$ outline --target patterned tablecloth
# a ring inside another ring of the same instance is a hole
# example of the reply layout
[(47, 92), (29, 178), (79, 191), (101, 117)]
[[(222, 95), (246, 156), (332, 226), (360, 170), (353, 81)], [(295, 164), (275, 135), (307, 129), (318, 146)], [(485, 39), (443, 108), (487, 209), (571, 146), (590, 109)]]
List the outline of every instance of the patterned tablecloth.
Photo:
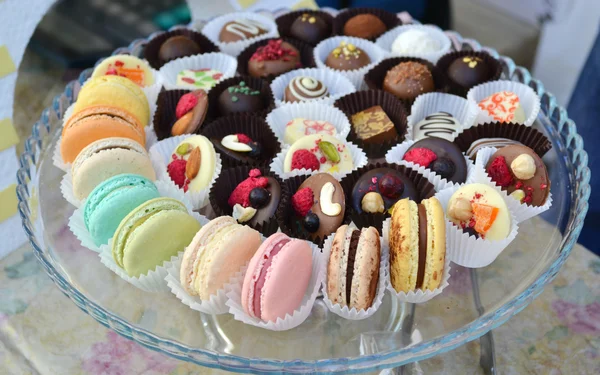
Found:
[[(144, 348), (103, 327), (92, 318), (81, 311), (60, 291), (44, 273), (28, 244), (0, 261), (0, 374), (101, 374), (105, 375), (138, 374), (225, 374), (223, 371), (211, 370), (177, 360)], [(500, 374), (600, 374), (600, 259), (578, 244), (556, 278), (535, 301), (515, 317), (494, 331), (498, 369)], [(64, 86), (61, 76), (65, 71), (57, 70), (29, 53), (24, 59), (17, 85), (15, 107), (15, 123), (23, 141), (30, 133), (31, 125), (39, 116), (40, 112)], [(446, 373), (477, 374), (482, 372), (479, 366), (479, 345), (477, 340), (457, 349), (411, 366), (412, 373)], [(462, 282), (460, 274), (451, 284), (452, 293), (470, 293), (468, 272)], [(120, 300), (128, 300), (127, 295), (119, 295)], [(63, 246), (75, 246), (67, 240)], [(185, 326), (182, 321), (175, 324)]]

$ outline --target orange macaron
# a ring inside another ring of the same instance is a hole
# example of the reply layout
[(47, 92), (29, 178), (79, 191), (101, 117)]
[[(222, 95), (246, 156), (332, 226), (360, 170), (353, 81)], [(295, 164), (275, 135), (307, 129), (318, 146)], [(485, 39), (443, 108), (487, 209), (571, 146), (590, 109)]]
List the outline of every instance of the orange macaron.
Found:
[(61, 154), (64, 162), (69, 163), (73, 162), (81, 150), (90, 144), (98, 140), (110, 137), (130, 138), (145, 147), (145, 130), (136, 117), (124, 109), (108, 106), (92, 106), (84, 109), (74, 114), (65, 124), (62, 131), (61, 148)]

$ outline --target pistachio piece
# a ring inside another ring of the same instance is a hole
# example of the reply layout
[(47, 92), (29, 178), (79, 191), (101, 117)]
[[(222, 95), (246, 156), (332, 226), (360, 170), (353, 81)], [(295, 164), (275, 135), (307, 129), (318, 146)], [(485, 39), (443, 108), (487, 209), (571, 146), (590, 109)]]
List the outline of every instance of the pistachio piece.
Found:
[(336, 146), (330, 142), (326, 141), (323, 141), (319, 142), (318, 146), (321, 151), (325, 156), (327, 159), (334, 163), (338, 163), (340, 161), (340, 157), (338, 152)]
[(187, 155), (192, 150), (192, 146), (188, 143), (183, 143), (179, 145), (176, 150), (176, 154), (180, 155), (181, 156)]
[(328, 216), (334, 217), (341, 213), (341, 204), (333, 202), (333, 197), (335, 190), (335, 186), (330, 182), (326, 182), (321, 189), (319, 202), (322, 213)]
[(235, 134), (224, 136), (220, 143), (226, 148), (233, 151), (242, 152), (248, 152), (252, 151), (252, 148), (247, 144), (239, 142), (238, 136)]

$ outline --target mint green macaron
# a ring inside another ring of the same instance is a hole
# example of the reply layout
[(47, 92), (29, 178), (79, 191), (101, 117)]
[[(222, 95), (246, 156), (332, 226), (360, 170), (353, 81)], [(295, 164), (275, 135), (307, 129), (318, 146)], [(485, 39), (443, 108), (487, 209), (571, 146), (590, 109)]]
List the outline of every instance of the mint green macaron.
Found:
[(115, 261), (130, 277), (138, 277), (146, 274), (185, 249), (201, 226), (195, 218), (191, 216), (183, 203), (175, 199), (162, 197), (150, 200), (142, 204), (129, 213), (121, 222), (114, 235), (112, 246), (112, 254)]
[(111, 177), (100, 184), (89, 194), (84, 207), (84, 222), (89, 232), (97, 246), (108, 243), (108, 241), (114, 234), (122, 220), (135, 208), (141, 204), (151, 199), (158, 198), (160, 195), (154, 183), (148, 179), (140, 175), (130, 174), (122, 174)]

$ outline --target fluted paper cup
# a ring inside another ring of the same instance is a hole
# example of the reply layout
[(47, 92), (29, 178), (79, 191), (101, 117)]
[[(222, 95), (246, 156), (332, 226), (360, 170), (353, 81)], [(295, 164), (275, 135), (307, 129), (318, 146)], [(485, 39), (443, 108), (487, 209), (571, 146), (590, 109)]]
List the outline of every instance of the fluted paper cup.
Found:
[[(438, 27), (433, 25), (418, 25), (402, 25), (388, 31), (381, 36), (376, 40), (376, 44), (392, 56), (418, 57), (430, 61), (435, 64), (440, 57), (451, 50), (451, 42), (447, 35)], [(416, 30), (427, 33), (431, 38), (439, 43), (439, 48), (434, 52), (411, 51), (403, 52), (396, 52), (392, 51), (392, 45), (400, 34)]]
[[(185, 57), (173, 60), (162, 66), (160, 70), (160, 74), (164, 80), (164, 85), (167, 90), (174, 89), (184, 89), (189, 90), (202, 89), (207, 92), (219, 82), (223, 80), (234, 76), (237, 68), (237, 62), (235, 58), (223, 53), (214, 52), (198, 55)], [(202, 87), (189, 84), (182, 85), (177, 83), (177, 77), (179, 73), (185, 70), (199, 70), (202, 69), (210, 69), (220, 72), (219, 77), (213, 77), (214, 83), (209, 87)]]

